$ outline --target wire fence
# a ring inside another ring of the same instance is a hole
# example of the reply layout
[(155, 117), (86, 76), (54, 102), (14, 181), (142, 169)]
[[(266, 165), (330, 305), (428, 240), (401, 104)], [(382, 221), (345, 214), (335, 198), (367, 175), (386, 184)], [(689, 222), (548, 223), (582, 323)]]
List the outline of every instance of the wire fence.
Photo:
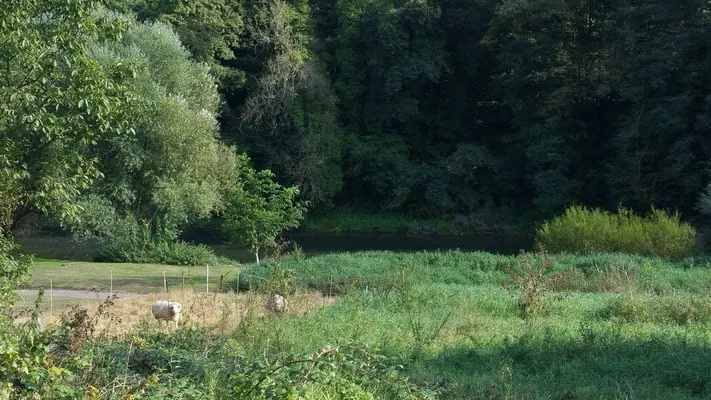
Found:
[[(32, 290), (23, 290), (25, 307), (30, 307), (39, 290), (44, 290), (43, 309), (52, 313), (63, 308), (68, 304), (87, 304), (112, 298), (128, 298), (145, 295), (159, 295), (163, 293), (173, 296), (184, 296), (194, 294), (213, 294), (229, 292), (259, 292), (266, 280), (270, 280), (267, 284), (273, 288), (275, 277), (271, 269), (244, 272), (229, 266), (208, 266), (202, 267), (171, 267), (158, 270), (127, 270), (123, 268), (94, 270), (84, 276), (78, 276), (75, 270), (65, 272), (75, 274), (62, 277), (60, 272), (45, 279), (33, 279)], [(277, 282), (277, 286), (304, 291), (320, 293), (326, 299), (339, 296), (347, 291), (358, 290), (366, 294), (378, 291), (386, 291), (401, 285), (406, 281), (405, 273), (401, 271), (397, 273), (385, 273), (381, 275), (338, 275), (332, 274), (310, 275), (298, 275), (291, 274), (284, 277), (288, 282)]]

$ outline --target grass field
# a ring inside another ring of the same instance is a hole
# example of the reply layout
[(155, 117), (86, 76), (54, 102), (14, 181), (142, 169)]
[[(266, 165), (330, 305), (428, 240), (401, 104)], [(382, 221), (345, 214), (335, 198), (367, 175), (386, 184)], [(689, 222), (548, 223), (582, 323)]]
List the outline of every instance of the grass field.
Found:
[[(206, 267), (193, 267), (150, 264), (81, 262), (53, 260), (38, 260), (31, 269), (31, 277), (28, 288), (42, 289), (49, 290), (51, 280), (53, 288), (107, 291), (111, 290), (138, 293), (153, 293), (164, 289), (164, 272), (168, 290), (181, 289), (207, 291), (208, 287), (208, 272)], [(237, 266), (211, 266), (209, 270), (209, 291), (219, 290), (220, 280), (234, 279), (237, 275), (238, 270)]]
[[(189, 316), (183, 328), (207, 326), (226, 340), (208, 354), (191, 342), (180, 342), (184, 359), (173, 358), (168, 371), (189, 380), (196, 387), (206, 386), (210, 370), (231, 369), (230, 353), (251, 360), (287, 360), (338, 344), (354, 342), (372, 348), (403, 365), (403, 370), (414, 382), (446, 399), (698, 399), (711, 397), (711, 380), (707, 371), (711, 363), (711, 265), (703, 258), (672, 261), (619, 254), (566, 255), (532, 254), (509, 256), (454, 251), (407, 253), (381, 251), (281, 258), (278, 270), (252, 265), (242, 267), (238, 277), (235, 270), (224, 269), (224, 288), (258, 289), (260, 285), (274, 284), (274, 271), (280, 271), (279, 279), (297, 292), (290, 300), (296, 306), (284, 317), (272, 318), (263, 313), (262, 299), (255, 292), (199, 294), (203, 269), (192, 269), (196, 289), (181, 291), (170, 285), (171, 294), (183, 302)], [(105, 284), (106, 269), (131, 277), (128, 287), (143, 293), (161, 291), (163, 269), (176, 276), (184, 268), (123, 264), (65, 263), (46, 260), (33, 269), (33, 287), (52, 279), (74, 289)], [(112, 319), (104, 329), (125, 332), (135, 326), (157, 324), (148, 317), (149, 302), (167, 295), (154, 293), (140, 298), (117, 301), (114, 307), (129, 324), (120, 324)], [(98, 340), (94, 348), (109, 359), (122, 356), (131, 343)], [(157, 340), (154, 351), (146, 349), (147, 362), (162, 362), (155, 355), (161, 345)], [(209, 338), (185, 332), (197, 344)], [(195, 372), (196, 365), (205, 365), (205, 372)], [(306, 397), (336, 399), (339, 395)]]
[[(257, 337), (279, 331), (284, 348), (306, 351), (347, 338), (385, 349), (390, 354), (407, 358), (406, 370), (418, 381), (441, 386), (452, 398), (569, 399), (627, 398), (646, 399), (690, 399), (711, 397), (711, 383), (707, 369), (711, 362), (711, 267), (703, 260), (668, 261), (616, 254), (502, 257), (484, 253), (453, 252), (405, 254), (382, 252), (328, 255), (306, 259), (282, 261), (281, 267), (292, 271), (302, 287), (323, 290), (335, 280), (343, 298), (333, 306), (295, 320), (265, 321)], [(545, 270), (539, 280), (544, 288), (537, 296), (539, 306), (533, 314), (522, 317), (523, 286), (532, 285), (533, 273), (526, 274), (526, 266), (533, 270)], [(511, 276), (528, 277), (517, 285)], [(261, 270), (247, 270), (245, 276)]]

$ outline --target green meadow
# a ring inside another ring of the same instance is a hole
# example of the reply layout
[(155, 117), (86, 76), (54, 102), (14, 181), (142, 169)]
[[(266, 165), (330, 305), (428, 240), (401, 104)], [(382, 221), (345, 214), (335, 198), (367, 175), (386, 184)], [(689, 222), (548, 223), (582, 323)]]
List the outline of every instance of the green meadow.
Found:
[[(97, 371), (84, 371), (86, 383), (105, 388), (129, 369), (135, 382), (143, 382), (160, 371), (162, 390), (166, 390), (165, 378), (205, 398), (288, 398), (334, 399), (347, 398), (539, 399), (694, 399), (711, 397), (711, 294), (711, 265), (704, 257), (674, 261), (621, 254), (559, 255), (525, 253), (515, 256), (459, 251), (400, 253), (382, 251), (330, 254), (308, 257), (297, 254), (270, 260), (266, 265), (243, 265), (235, 269), (224, 289), (244, 293), (278, 291), (292, 299), (304, 292), (316, 292), (335, 301), (309, 311), (261, 315), (246, 313), (239, 323), (215, 335), (212, 331), (184, 326), (174, 332), (160, 332), (153, 327), (139, 326), (126, 336), (104, 336), (90, 340), (84, 348)], [(47, 278), (54, 268), (49, 262), (35, 267), (33, 282)], [(161, 276), (164, 266), (144, 266), (144, 276)], [(132, 389), (130, 382), (112, 389), (116, 398)], [(336, 348), (341, 349), (338, 357), (316, 362)], [(129, 270), (134, 266), (117, 264), (114, 271)], [(131, 349), (137, 339), (141, 344), (140, 355)], [(80, 287), (68, 275), (65, 280), (73, 287)], [(375, 358), (382, 359), (377, 368), (371, 364)], [(335, 382), (332, 373), (345, 377)]]
[[(711, 380), (706, 366), (711, 365), (711, 270), (707, 261), (695, 258), (676, 262), (618, 254), (570, 255), (525, 254), (513, 257), (451, 251), (446, 252), (403, 254), (384, 252), (327, 255), (311, 258), (280, 261), (280, 267), (292, 272), (294, 282), (304, 288), (335, 292), (343, 297), (334, 306), (297, 319), (277, 319), (258, 325), (249, 337), (258, 338), (255, 349), (308, 351), (328, 343), (346, 339), (366, 343), (407, 361), (405, 368), (414, 380), (439, 387), (444, 398), (641, 398), (677, 399), (708, 398), (711, 394)], [(253, 267), (243, 272), (240, 287), (257, 284), (268, 272), (262, 267)], [(540, 284), (534, 311), (522, 311), (525, 294), (533, 285)], [(278, 332), (279, 338), (272, 337), (269, 332)]]

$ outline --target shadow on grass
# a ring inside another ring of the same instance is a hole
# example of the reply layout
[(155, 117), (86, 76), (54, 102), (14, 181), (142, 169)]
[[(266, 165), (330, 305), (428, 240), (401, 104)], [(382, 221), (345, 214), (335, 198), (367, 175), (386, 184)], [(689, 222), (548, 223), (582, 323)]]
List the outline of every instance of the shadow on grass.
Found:
[(531, 335), (525, 334), (517, 338), (504, 340), (502, 344), (494, 348), (478, 348), (474, 346), (452, 346), (432, 357), (424, 356), (415, 362), (412, 372), (416, 377), (432, 381), (431, 371), (439, 371), (440, 384), (450, 385), (454, 398), (494, 399), (509, 398), (595, 399), (602, 398), (674, 399), (711, 398), (711, 346), (705, 332), (709, 328), (700, 326), (697, 332), (674, 336), (650, 335), (641, 339), (623, 338), (616, 334), (593, 332), (582, 327), (579, 338), (556, 340), (546, 333)]

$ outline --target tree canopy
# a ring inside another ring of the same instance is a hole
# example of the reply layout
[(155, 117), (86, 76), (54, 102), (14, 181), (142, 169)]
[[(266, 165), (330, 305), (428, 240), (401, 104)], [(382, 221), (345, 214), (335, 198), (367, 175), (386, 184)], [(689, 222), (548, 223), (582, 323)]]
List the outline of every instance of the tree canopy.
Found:
[(99, 176), (96, 159), (91, 152), (100, 138), (128, 136), (133, 132), (131, 111), (136, 99), (123, 83), (132, 75), (131, 65), (119, 63), (101, 65), (89, 55), (90, 44), (108, 39), (119, 33), (122, 27), (120, 23), (103, 19), (91, 12), (99, 2), (84, 0), (58, 1), (14, 0), (4, 3), (0, 10), (0, 95), (4, 99), (0, 104), (0, 219), (0, 226), (7, 234), (21, 215), (37, 208), (45, 212), (51, 212), (63, 220), (73, 220), (77, 210), (73, 200)]
[[(644, 213), (652, 207), (680, 210), (684, 218), (698, 214), (696, 204), (709, 179), (711, 108), (711, 28), (709, 4), (700, 0), (591, 1), (587, 0), (470, 2), (461, 0), (279, 0), (111, 1), (110, 9), (136, 16), (115, 18), (106, 13), (70, 12), (78, 4), (93, 6), (92, 2), (25, 2), (27, 15), (4, 10), (7, 29), (4, 91), (9, 99), (0, 123), (12, 139), (4, 141), (5, 197), (12, 204), (38, 203), (46, 209), (58, 207), (91, 183), (101, 169), (104, 183), (93, 189), (122, 213), (131, 212), (155, 224), (157, 213), (174, 215), (165, 227), (219, 210), (217, 188), (235, 179), (209, 174), (229, 145), (247, 153), (258, 170), (270, 169), (279, 185), (296, 186), (315, 214), (339, 205), (368, 211), (387, 210), (427, 217), (468, 218), (501, 210), (547, 217), (574, 203), (611, 210), (623, 206)], [(125, 26), (134, 26), (121, 38), (110, 42), (103, 39)], [(48, 9), (55, 6), (73, 18), (54, 18)], [(51, 162), (32, 164), (29, 156), (43, 153)], [(79, 45), (66, 47), (62, 38), (70, 34)], [(59, 150), (64, 146), (80, 149), (75, 156)], [(120, 136), (134, 126), (141, 136)], [(112, 115), (130, 110), (125, 119)], [(135, 102), (129, 107), (103, 106)], [(84, 57), (90, 47), (94, 58)]]

